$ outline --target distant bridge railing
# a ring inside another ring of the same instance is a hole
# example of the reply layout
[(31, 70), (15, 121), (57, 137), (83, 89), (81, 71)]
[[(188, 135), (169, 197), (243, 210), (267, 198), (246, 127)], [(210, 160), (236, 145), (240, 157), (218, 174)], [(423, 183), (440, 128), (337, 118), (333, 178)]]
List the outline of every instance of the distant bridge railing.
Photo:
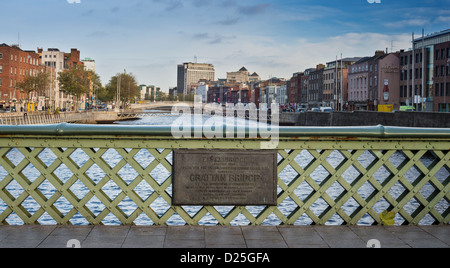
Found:
[(450, 215), (450, 129), (428, 129), (381, 127), (306, 128), (302, 127), (279, 128), (277, 172), (278, 176), (277, 206), (173, 206), (172, 201), (172, 154), (174, 149), (239, 149), (246, 150), (261, 149), (262, 138), (238, 138), (220, 139), (186, 138), (176, 139), (171, 136), (171, 127), (137, 126), (108, 126), (59, 124), (38, 126), (0, 126), (0, 225), (19, 224), (48, 224), (69, 225), (73, 224), (172, 225), (310, 225), (338, 224), (343, 225), (382, 225), (380, 213), (386, 210), (396, 213), (396, 225), (449, 224)]

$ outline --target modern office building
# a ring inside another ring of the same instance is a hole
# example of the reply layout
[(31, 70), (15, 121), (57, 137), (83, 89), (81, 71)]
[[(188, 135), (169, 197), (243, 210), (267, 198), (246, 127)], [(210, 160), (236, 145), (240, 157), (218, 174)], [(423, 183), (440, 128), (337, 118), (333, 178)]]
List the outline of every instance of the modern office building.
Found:
[(450, 112), (450, 106), (450, 28), (443, 31), (426, 35), (418, 36), (413, 34), (413, 48), (407, 51), (402, 50), (400, 53), (400, 63), (401, 67), (400, 80), (400, 98), (403, 105), (412, 105), (419, 111)]
[(177, 86), (178, 94), (182, 94), (186, 95), (191, 93), (191, 84), (197, 83), (201, 80), (206, 81), (215, 81), (215, 69), (212, 64), (204, 63), (184, 63), (179, 65), (178, 66), (178, 73), (177, 80), (178, 78)]

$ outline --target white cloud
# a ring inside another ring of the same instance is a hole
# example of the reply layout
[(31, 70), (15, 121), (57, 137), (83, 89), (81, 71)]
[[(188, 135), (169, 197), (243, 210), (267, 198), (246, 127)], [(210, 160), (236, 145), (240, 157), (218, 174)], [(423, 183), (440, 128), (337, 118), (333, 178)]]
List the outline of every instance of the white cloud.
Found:
[(390, 27), (396, 28), (400, 28), (410, 26), (415, 26), (422, 27), (425, 25), (430, 24), (430, 21), (426, 19), (405, 19), (407, 20), (403, 20), (395, 22), (386, 23), (385, 26)]
[(411, 37), (407, 34), (393, 36), (375, 33), (350, 33), (342, 35), (325, 38), (321, 41), (316, 42), (312, 42), (304, 38), (298, 39), (294, 42), (282, 42), (276, 39), (251, 37), (244, 40), (238, 38), (234, 45), (223, 48), (221, 54), (225, 56), (222, 61), (224, 66), (220, 66), (216, 65), (216, 70), (223, 71), (217, 75), (224, 78), (226, 71), (236, 71), (238, 67), (243, 66), (247, 67), (251, 72), (256, 71), (264, 80), (270, 76), (276, 76), (286, 78), (290, 78), (294, 72), (303, 71), (308, 68), (313, 67), (320, 63), (325, 64), (333, 60), (342, 53), (343, 57), (361, 57), (374, 55), (376, 50), (390, 50), (393, 44), (393, 51), (410, 48)]
[[(226, 72), (239, 70), (243, 65), (251, 72), (257, 72), (263, 80), (273, 76), (289, 79), (295, 73), (315, 66), (320, 63), (325, 64), (336, 59), (342, 53), (344, 57), (361, 57), (374, 55), (376, 50), (391, 50), (392, 43), (395, 51), (410, 48), (411, 36), (408, 34), (391, 36), (377, 33), (350, 33), (342, 35), (329, 37), (317, 42), (312, 42), (305, 38), (301, 38), (289, 43), (275, 38), (256, 36), (239, 36), (226, 42), (212, 45), (205, 43), (205, 39), (200, 38), (199, 42), (188, 44), (178, 51), (174, 58), (159, 58), (149, 55), (148, 59), (153, 58), (152, 65), (145, 65), (139, 64), (139, 68), (133, 70), (142, 83), (153, 83), (161, 87), (165, 90), (176, 85), (176, 65), (186, 61), (192, 61), (195, 55), (199, 56), (199, 61), (213, 63), (216, 69), (216, 78), (226, 78)], [(202, 36), (210, 38), (211, 34), (203, 34)], [(193, 58), (185, 58), (191, 54)]]
[(436, 18), (436, 23), (450, 23), (450, 16), (440, 16)]
[(313, 43), (309, 43), (304, 40), (300, 41), (297, 45), (298, 51), (294, 54), (295, 61), (299, 63), (302, 68), (314, 67), (316, 64), (329, 62), (335, 60), (336, 55), (340, 58), (341, 52), (344, 57), (361, 57), (374, 55), (376, 50), (386, 50), (386, 47), (390, 52), (392, 44), (395, 52), (401, 49), (406, 49), (410, 48), (411, 38), (408, 34), (391, 36), (377, 33), (349, 33), (343, 35), (327, 38), (320, 42)]

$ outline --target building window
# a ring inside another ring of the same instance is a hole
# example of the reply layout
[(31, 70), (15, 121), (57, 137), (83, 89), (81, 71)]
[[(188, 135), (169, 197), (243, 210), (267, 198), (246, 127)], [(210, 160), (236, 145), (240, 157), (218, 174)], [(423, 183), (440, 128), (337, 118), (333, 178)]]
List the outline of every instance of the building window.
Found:
[(3, 67), (4, 66), (0, 65), (0, 73), (3, 73)]
[(0, 86), (2, 86), (2, 78), (0, 78)]
[(3, 53), (0, 53), (0, 60), (4, 59), (3, 58)]

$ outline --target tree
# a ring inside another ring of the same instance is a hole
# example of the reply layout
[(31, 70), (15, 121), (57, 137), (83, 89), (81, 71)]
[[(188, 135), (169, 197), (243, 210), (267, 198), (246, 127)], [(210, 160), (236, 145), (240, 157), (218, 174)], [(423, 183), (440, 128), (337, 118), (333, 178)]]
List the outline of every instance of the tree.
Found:
[(51, 82), (49, 73), (45, 72), (39, 72), (35, 75), (27, 75), (23, 81), (19, 82), (17, 86), (27, 93), (28, 95), (28, 99), (30, 99), (30, 93), (34, 92), (38, 93), (39, 96), (44, 96), (46, 90)]
[(92, 90), (96, 87), (101, 89), (101, 84), (99, 76), (94, 72), (86, 70), (82, 67), (75, 66), (72, 68), (59, 73), (58, 81), (62, 90), (69, 94), (74, 96), (76, 100), (76, 103), (79, 103), (80, 98), (83, 94), (87, 94), (91, 90)]
[(119, 73), (111, 78), (109, 82), (104, 89), (106, 89), (101, 96), (103, 101), (109, 101), (116, 100), (119, 87), (118, 86), (120, 80), (120, 100), (127, 104), (135, 101), (139, 93), (139, 88), (136, 77), (131, 73)]
[(18, 83), (18, 87), (28, 93), (35, 92), (36, 92), (40, 95), (44, 95), (44, 93), (48, 86), (50, 82), (49, 75), (47, 72), (38, 72), (36, 76), (32, 75), (27, 75), (23, 81)]

